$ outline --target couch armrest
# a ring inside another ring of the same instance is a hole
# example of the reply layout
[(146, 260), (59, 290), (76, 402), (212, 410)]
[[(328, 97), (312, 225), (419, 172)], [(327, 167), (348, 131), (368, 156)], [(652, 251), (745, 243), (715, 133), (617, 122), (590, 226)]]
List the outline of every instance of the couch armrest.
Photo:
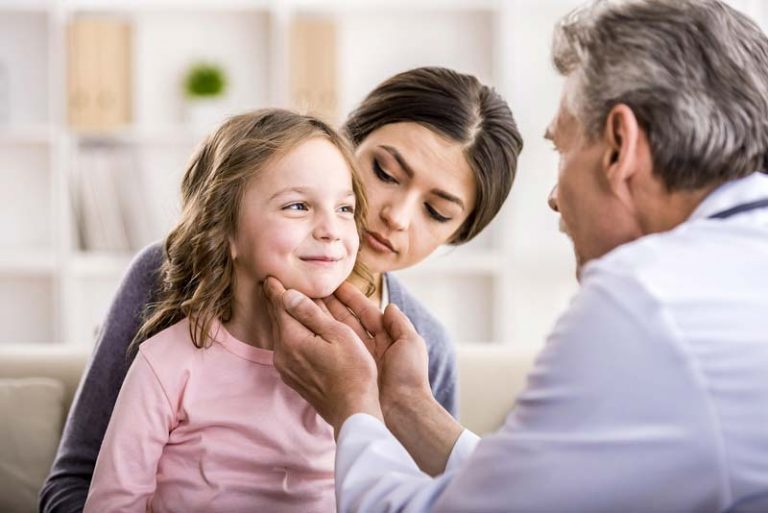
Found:
[(87, 348), (59, 345), (49, 345), (18, 344), (14, 345), (0, 345), (0, 378), (18, 378), (41, 377), (56, 379), (64, 385), (64, 413), (66, 414), (78, 385), (85, 366), (90, 356), (90, 352)]
[(459, 414), (461, 423), (467, 428), (480, 435), (491, 433), (499, 428), (512, 408), (519, 393), (525, 388), (528, 373), (532, 367), (537, 351), (533, 349), (520, 349), (507, 346), (493, 346), (477, 344), (457, 344), (457, 356), (459, 391)]

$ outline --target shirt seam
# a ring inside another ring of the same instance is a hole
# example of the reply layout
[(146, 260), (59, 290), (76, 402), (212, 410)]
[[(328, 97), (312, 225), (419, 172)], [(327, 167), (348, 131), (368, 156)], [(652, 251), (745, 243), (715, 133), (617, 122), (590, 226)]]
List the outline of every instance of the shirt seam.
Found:
[(148, 357), (144, 353), (143, 351), (139, 351), (139, 353), (142, 358), (146, 363), (161, 390), (166, 401), (170, 411), (172, 412), (174, 423), (178, 423), (178, 418), (177, 411), (172, 402), (167, 391), (154, 366)]

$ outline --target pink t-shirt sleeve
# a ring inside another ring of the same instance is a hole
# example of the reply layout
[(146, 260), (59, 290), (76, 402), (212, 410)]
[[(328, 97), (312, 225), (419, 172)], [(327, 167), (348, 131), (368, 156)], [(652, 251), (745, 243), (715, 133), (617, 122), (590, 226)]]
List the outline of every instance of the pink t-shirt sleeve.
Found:
[(129, 370), (118, 397), (99, 453), (85, 506), (84, 513), (119, 512), (131, 512), (144, 513), (156, 487), (157, 467), (170, 433), (176, 422), (175, 407), (148, 360), (140, 350)]

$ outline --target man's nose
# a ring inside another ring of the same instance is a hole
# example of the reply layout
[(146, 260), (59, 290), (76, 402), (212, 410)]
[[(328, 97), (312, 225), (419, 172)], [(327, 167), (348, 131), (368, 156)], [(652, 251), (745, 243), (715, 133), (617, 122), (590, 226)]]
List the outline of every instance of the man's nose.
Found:
[(549, 207), (554, 211), (559, 213), (558, 196), (558, 186), (556, 183), (548, 195), (547, 202)]

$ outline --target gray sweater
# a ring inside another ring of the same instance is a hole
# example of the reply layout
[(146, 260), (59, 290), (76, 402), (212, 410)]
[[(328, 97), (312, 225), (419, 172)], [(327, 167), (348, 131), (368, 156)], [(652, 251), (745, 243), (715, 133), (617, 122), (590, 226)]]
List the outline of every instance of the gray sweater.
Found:
[[(127, 355), (127, 347), (138, 330), (143, 309), (154, 297), (159, 280), (159, 271), (163, 258), (162, 243), (155, 243), (139, 253), (131, 264), (118, 290), (99, 335), (95, 349), (81, 381), (66, 422), (57, 454), (50, 473), (40, 493), (40, 511), (46, 513), (80, 513), (83, 509), (98, 453), (119, 391), (131, 361)], [(432, 390), (437, 400), (454, 416), (457, 412), (455, 351), (443, 327), (392, 275), (386, 275), (390, 302), (395, 304), (407, 315), (427, 344), (429, 357), (429, 377)]]

